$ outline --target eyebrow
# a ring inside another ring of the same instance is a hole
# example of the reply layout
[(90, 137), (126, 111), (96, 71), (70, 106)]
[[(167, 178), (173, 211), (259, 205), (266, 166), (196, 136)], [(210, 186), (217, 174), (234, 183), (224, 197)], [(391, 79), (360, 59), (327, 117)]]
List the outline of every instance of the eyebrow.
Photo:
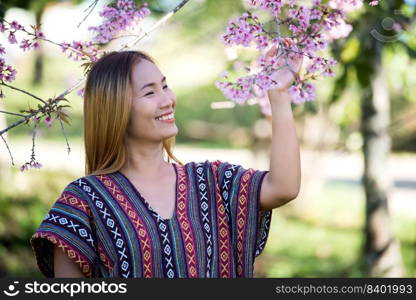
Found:
[[(154, 86), (157, 84), (155, 83), (147, 83), (149, 84), (145, 84), (141, 89), (142, 90), (147, 87)], [(164, 76), (161, 81), (162, 82), (166, 80), (166, 76)]]

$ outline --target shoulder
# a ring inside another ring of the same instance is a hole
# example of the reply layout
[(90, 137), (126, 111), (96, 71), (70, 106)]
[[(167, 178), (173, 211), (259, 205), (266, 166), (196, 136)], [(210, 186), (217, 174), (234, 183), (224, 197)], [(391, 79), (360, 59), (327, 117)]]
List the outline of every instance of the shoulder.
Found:
[(84, 176), (76, 178), (71, 181), (64, 187), (58, 200), (58, 202), (67, 202), (69, 198), (71, 203), (75, 203), (77, 199), (79, 203), (90, 204), (91, 199), (91, 195), (93, 194), (95, 187), (98, 182), (98, 175), (90, 175), (88, 176)]
[(63, 192), (64, 193), (66, 192), (71, 193), (75, 193), (77, 194), (86, 192), (84, 191), (86, 190), (82, 187), (89, 185), (91, 182), (91, 181), (95, 180), (95, 176), (84, 176), (73, 179), (72, 181), (71, 181), (64, 187)]
[(115, 173), (109, 173), (111, 174), (106, 174), (88, 175), (80, 177), (77, 178), (69, 182), (65, 188), (65, 190), (85, 190), (89, 191), (88, 187), (96, 185), (99, 182), (101, 182), (109, 178), (112, 178)]

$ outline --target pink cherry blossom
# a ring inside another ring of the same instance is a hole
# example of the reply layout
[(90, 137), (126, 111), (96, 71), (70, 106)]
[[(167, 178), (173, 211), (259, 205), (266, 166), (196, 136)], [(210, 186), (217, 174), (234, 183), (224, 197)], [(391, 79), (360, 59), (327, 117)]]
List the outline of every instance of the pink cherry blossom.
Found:
[(16, 44), (17, 42), (15, 35), (15, 33), (14, 32), (10, 32), (8, 36), (8, 40), (10, 44)]
[(150, 11), (147, 7), (147, 3), (144, 3), (141, 7), (137, 7), (133, 0), (117, 0), (115, 7), (107, 6), (100, 12), (100, 16), (104, 18), (104, 22), (98, 26), (93, 26), (89, 27), (90, 31), (96, 32), (96, 36), (93, 38), (94, 42), (103, 44), (107, 43), (117, 34), (121, 31), (125, 30), (137, 23), (140, 20), (150, 15)]
[[(257, 61), (257, 69), (256, 73), (237, 78), (236, 82), (232, 82), (228, 76), (222, 81), (217, 82), (216, 86), (223, 92), (225, 97), (241, 104), (252, 97), (260, 97), (259, 94), (264, 95), (267, 90), (287, 85), (280, 83), (276, 74), (281, 74), (280, 69), (290, 67), (289, 61), (297, 55), (306, 56), (309, 62), (304, 71), (300, 74), (293, 76), (294, 80), (289, 90), (293, 103), (301, 103), (314, 100), (315, 94), (315, 87), (309, 81), (320, 76), (334, 76), (333, 69), (337, 61), (322, 56), (322, 50), (326, 49), (331, 41), (348, 36), (353, 28), (345, 22), (346, 13), (363, 5), (363, 0), (331, 0), (325, 3), (319, 0), (308, 2), (297, 0), (246, 0), (251, 8), (268, 11), (271, 20), (267, 24), (274, 24), (276, 32), (264, 30), (264, 25), (253, 12), (246, 12), (241, 15), (230, 20), (221, 41), (226, 45), (240, 45), (244, 47), (255, 47), (260, 51)], [(262, 51), (275, 45), (278, 50), (275, 56), (270, 58), (265, 56)], [(286, 28), (289, 35), (284, 36), (282, 28)], [(371, 1), (369, 5), (376, 5), (379, 1)], [(286, 44), (287, 39), (291, 40), (290, 45)], [(260, 89), (260, 93), (252, 92), (256, 90)], [(246, 85), (252, 83), (251, 87)]]
[(52, 120), (50, 116), (48, 116), (45, 118), (45, 122), (48, 128), (50, 128), (52, 125)]

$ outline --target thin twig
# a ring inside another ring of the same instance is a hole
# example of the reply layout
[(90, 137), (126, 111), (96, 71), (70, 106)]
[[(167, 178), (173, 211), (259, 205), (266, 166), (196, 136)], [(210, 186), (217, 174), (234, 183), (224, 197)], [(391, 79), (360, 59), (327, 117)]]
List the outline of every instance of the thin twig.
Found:
[(98, 0), (93, 0), (95, 1), (91, 4), (89, 6), (85, 11), (84, 9), (84, 12), (88, 10), (89, 9), (91, 10), (88, 13), (78, 25), (77, 27), (79, 28), (81, 24), (85, 21), (95, 8), (98, 2)]
[(185, 0), (183, 1), (173, 9), (172, 13), (174, 14), (178, 11), (188, 2), (189, 2), (189, 0)]
[(61, 130), (65, 138), (67, 146), (68, 154), (69, 156), (71, 149), (69, 145), (68, 141), (64, 128), (61, 118), (58, 117), (59, 123), (60, 121), (61, 129)]
[(7, 84), (2, 81), (1, 83), (0, 81), (0, 85), (2, 85), (14, 90), (15, 90), (30, 96), (36, 99), (46, 105), (47, 104), (46, 101), (45, 101), (39, 97), (34, 95), (31, 93), (21, 89)]
[(35, 111), (23, 118), (17, 121), (11, 125), (4, 129), (0, 131), (0, 136), (1, 136), (6, 132), (19, 125), (25, 122), (29, 119), (34, 116), (42, 110), (37, 110)]
[(151, 27), (148, 31), (145, 32), (130, 44), (126, 44), (120, 48), (122, 49), (118, 50), (121, 51), (125, 49), (128, 49), (132, 47), (139, 42), (145, 37), (147, 36), (158, 27), (163, 24), (166, 23), (169, 18), (170, 18), (187, 3), (190, 1), (188, 0), (182, 0), (172, 11), (168, 13)]
[(8, 114), (22, 117), (26, 117), (26, 115), (16, 113), (4, 111), (2, 111), (0, 109), (0, 113)]
[(35, 160), (35, 143), (36, 129), (37, 125), (35, 122), (32, 135), (32, 148), (31, 161), (34, 160)]
[(10, 156), (12, 163), (13, 167), (14, 166), (14, 162), (12, 154), (8, 145), (4, 137), (2, 135), (1, 137), (6, 146)]
[[(70, 50), (79, 54), (89, 57), (91, 60), (91, 56), (87, 53), (81, 50), (76, 49), (71, 46), (66, 45), (65, 47)], [(37, 38), (39, 39), (50, 43), (60, 47), (62, 48), (62, 45), (58, 43), (53, 41), (46, 38)]]

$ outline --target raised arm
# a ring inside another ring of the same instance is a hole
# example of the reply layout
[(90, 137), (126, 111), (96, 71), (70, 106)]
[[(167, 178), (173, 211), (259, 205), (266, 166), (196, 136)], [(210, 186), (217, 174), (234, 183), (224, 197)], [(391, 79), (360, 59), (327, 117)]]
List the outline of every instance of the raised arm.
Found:
[(270, 172), (266, 174), (262, 184), (260, 196), (260, 210), (266, 210), (276, 208), (296, 198), (299, 192), (301, 180), (300, 153), (290, 102), (290, 97), (288, 92), (280, 92), (272, 90), (269, 94), (272, 110), (272, 146), (270, 164)]
[[(270, 164), (270, 171), (265, 177), (262, 183), (260, 198), (260, 209), (265, 210), (272, 209), (280, 206), (297, 197), (300, 189), (301, 177), (300, 152), (291, 105), (291, 97), (288, 90), (294, 79), (293, 72), (299, 72), (302, 62), (302, 57), (296, 57), (289, 60), (289, 64), (292, 70), (287, 67), (283, 68), (272, 75), (279, 85), (276, 88), (268, 90), (268, 97), (270, 102), (272, 113), (272, 144)], [(273, 47), (266, 54), (272, 56), (276, 54), (277, 48)], [(280, 59), (282, 64), (286, 62), (283, 57)]]

